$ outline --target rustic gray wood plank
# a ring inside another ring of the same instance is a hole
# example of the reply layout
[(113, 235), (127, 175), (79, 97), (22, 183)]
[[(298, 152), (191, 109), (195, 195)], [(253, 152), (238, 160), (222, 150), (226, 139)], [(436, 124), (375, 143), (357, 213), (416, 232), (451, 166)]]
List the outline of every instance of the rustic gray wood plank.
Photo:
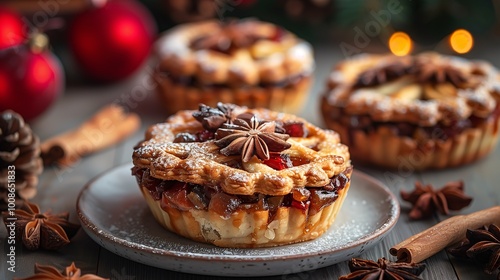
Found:
[[(498, 184), (498, 167), (500, 163), (500, 149), (496, 148), (489, 156), (474, 163), (464, 166), (446, 170), (423, 172), (423, 179), (424, 183), (429, 183), (438, 189), (450, 181), (463, 180), (465, 187), (465, 193), (474, 198), (470, 206), (460, 211), (453, 212), (452, 215), (467, 214), (494, 206), (499, 205), (500, 197), (500, 188)], [(483, 273), (481, 267), (470, 262), (461, 261), (451, 256), (446, 256), (453, 266), (460, 279), (487, 279), (487, 275)], [(447, 218), (448, 216), (438, 215), (439, 222)]]
[[(75, 169), (69, 170), (59, 170), (56, 168), (47, 168), (44, 173), (40, 178), (39, 193), (32, 201), (38, 204), (43, 212), (51, 209), (53, 213), (70, 212), (70, 221), (78, 224), (75, 208), (77, 196), (83, 186), (94, 176), (110, 164), (114, 153), (113, 149), (94, 156), (93, 160), (84, 160), (73, 167)], [(42, 250), (31, 252), (19, 246), (16, 247), (18, 258), (18, 271), (9, 275), (6, 279), (10, 279), (14, 276), (19, 277), (26, 277), (32, 274), (35, 263), (55, 266), (62, 269), (73, 261), (84, 271), (88, 273), (95, 273), (98, 257), (99, 246), (93, 242), (81, 229), (69, 245), (55, 252), (48, 252)], [(97, 165), (94, 161), (101, 162)], [(2, 258), (6, 255), (2, 254)]]

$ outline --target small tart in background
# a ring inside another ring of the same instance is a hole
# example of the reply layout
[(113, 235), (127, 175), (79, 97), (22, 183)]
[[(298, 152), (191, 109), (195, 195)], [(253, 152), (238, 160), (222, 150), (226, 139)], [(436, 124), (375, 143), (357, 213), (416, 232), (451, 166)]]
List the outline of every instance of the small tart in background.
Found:
[(181, 111), (171, 117), (164, 123), (154, 125), (147, 131), (145, 140), (138, 144), (133, 153), (133, 173), (155, 219), (168, 230), (190, 239), (223, 247), (266, 247), (306, 241), (319, 237), (330, 227), (339, 211), (349, 189), (352, 168), (347, 147), (343, 145), (335, 132), (318, 128), (302, 119), (289, 114), (279, 113), (265, 109), (254, 109), (219, 103), (215, 108), (202, 105), (198, 111)]
[(322, 115), (327, 127), (336, 131), (340, 134), (342, 142), (349, 146), (354, 163), (359, 163), (394, 169), (417, 170), (452, 167), (472, 162), (486, 155), (495, 148), (498, 139), (500, 108), (499, 104), (500, 98), (499, 75), (494, 67), (483, 61), (473, 61), (451, 56), (446, 56), (431, 52), (412, 56), (397, 57), (392, 55), (362, 55), (343, 61), (336, 66), (328, 78), (327, 89), (322, 96), (321, 105)]
[(166, 32), (157, 42), (155, 47), (158, 63), (152, 75), (157, 84), (156, 89), (169, 113), (174, 113), (180, 110), (196, 109), (200, 103), (214, 106), (219, 102), (230, 103), (247, 106), (253, 108), (261, 107), (284, 112), (294, 113), (300, 110), (311, 83), (314, 66), (312, 47), (306, 42), (280, 27), (252, 19), (243, 19), (224, 22), (214, 20), (180, 25)]

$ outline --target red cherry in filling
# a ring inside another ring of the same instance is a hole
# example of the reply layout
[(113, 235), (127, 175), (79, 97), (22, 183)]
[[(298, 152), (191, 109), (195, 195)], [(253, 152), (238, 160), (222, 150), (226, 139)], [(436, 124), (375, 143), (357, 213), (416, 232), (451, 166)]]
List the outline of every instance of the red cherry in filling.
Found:
[(285, 154), (273, 153), (270, 154), (270, 159), (266, 160), (263, 161), (263, 163), (276, 170), (280, 170), (288, 168), (293, 167), (293, 164), (289, 156)]
[(304, 126), (304, 124), (300, 122), (293, 122), (289, 123), (285, 123), (283, 126), (283, 127), (285, 130), (286, 134), (290, 135), (292, 137), (306, 137), (306, 132)]
[(272, 41), (279, 42), (282, 40), (285, 33), (286, 32), (282, 29), (284, 28), (277, 27), (276, 26), (275, 31), (271, 38), (270, 38)]

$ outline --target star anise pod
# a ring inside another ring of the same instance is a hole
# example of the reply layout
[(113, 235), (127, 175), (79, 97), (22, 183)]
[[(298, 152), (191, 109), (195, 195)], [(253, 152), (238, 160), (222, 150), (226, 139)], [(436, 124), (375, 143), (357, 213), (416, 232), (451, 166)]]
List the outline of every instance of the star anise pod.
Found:
[(25, 278), (13, 278), (16, 280), (49, 280), (47, 279), (54, 280), (109, 280), (109, 278), (103, 278), (93, 274), (89, 274), (81, 275), (81, 270), (77, 267), (73, 261), (70, 266), (66, 267), (64, 275), (56, 268), (52, 266), (47, 266), (35, 264), (35, 275)]
[(367, 279), (386, 280), (417, 280), (422, 279), (418, 276), (425, 270), (425, 264), (419, 263), (420, 264), (412, 263), (399, 263), (391, 262), (381, 257), (377, 262), (354, 258), (349, 261), (349, 266), (351, 273), (348, 275), (340, 277), (339, 280), (363, 280)]
[(399, 62), (390, 63), (375, 67), (367, 70), (359, 75), (356, 85), (361, 87), (379, 85), (398, 78), (406, 74), (409, 67), (403, 63)]
[[(493, 274), (500, 269), (500, 228), (496, 225), (492, 224), (487, 227), (479, 228), (481, 229), (472, 230), (468, 229), (466, 233), (466, 238), (454, 247), (448, 249), (448, 252), (457, 257), (473, 259), (484, 266), (484, 271), (489, 274)], [(497, 278), (500, 279), (500, 272)]]
[(401, 195), (402, 199), (413, 204), (413, 207), (409, 214), (410, 218), (415, 220), (427, 218), (437, 211), (444, 215), (448, 215), (450, 210), (457, 211), (467, 206), (472, 202), (472, 198), (464, 194), (464, 185), (462, 181), (449, 182), (439, 190), (435, 190), (432, 185), (429, 184), (424, 186), (421, 182), (417, 181), (415, 184), (415, 189), (410, 193), (401, 190)]
[(224, 123), (231, 123), (237, 114), (241, 113), (245, 109), (232, 104), (227, 104), (218, 102), (216, 108), (211, 107), (204, 104), (199, 104), (199, 110), (194, 112), (192, 114), (195, 119), (202, 123), (202, 126), (206, 129), (210, 131), (216, 131)]
[(419, 82), (428, 83), (444, 83), (448, 82), (452, 83), (455, 87), (459, 87), (467, 82), (467, 77), (464, 72), (460, 69), (448, 63), (443, 62), (437, 63), (433, 62), (429, 59), (422, 59), (416, 61), (414, 67), (410, 70), (416, 77)]
[(66, 212), (58, 214), (53, 214), (50, 212), (41, 213), (38, 205), (28, 202), (23, 207), (12, 212), (3, 212), (3, 216), (4, 222), (7, 228), (15, 227), (16, 235), (17, 240), (21, 241), (28, 250), (35, 250), (39, 248), (50, 250), (56, 250), (70, 243), (69, 239), (76, 233), (80, 226), (72, 223), (68, 222), (69, 213)]
[(210, 49), (225, 53), (230, 53), (232, 49), (243, 48), (247, 47), (251, 45), (261, 38), (261, 35), (256, 32), (258, 30), (256, 21), (251, 20), (232, 20), (221, 23), (220, 29), (210, 34), (201, 37), (194, 40), (191, 45), (192, 48), (197, 50), (204, 49)]
[(255, 115), (247, 116), (240, 115), (239, 118), (234, 119), (233, 124), (225, 123), (217, 131), (215, 144), (223, 149), (219, 150), (225, 156), (241, 154), (243, 162), (247, 162), (255, 155), (262, 160), (266, 160), (270, 158), (270, 152), (280, 152), (291, 147), (291, 144), (286, 142), (290, 135), (275, 132), (276, 125), (274, 121), (259, 121)]

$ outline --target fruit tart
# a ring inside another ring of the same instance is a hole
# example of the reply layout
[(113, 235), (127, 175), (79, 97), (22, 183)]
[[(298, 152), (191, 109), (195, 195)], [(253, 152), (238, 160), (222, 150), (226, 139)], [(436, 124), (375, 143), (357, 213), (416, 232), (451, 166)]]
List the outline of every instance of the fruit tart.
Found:
[(171, 113), (186, 109), (196, 109), (200, 103), (215, 106), (219, 101), (257, 108), (261, 107), (279, 111), (293, 113), (299, 110), (310, 87), (314, 65), (312, 46), (279, 26), (252, 19), (222, 21), (213, 20), (180, 25), (168, 31), (160, 37), (155, 46), (156, 58), (158, 62), (153, 73), (153, 78), (156, 83), (156, 89), (167, 111)]
[(338, 135), (333, 131), (321, 129), (293, 115), (262, 109), (249, 109), (231, 104), (218, 103), (216, 107), (201, 105), (198, 111), (180, 111), (163, 123), (153, 125), (146, 133), (146, 139), (136, 146), (133, 153), (134, 166), (132, 171), (155, 219), (164, 227), (177, 234), (193, 240), (212, 244), (223, 247), (266, 247), (305, 241), (319, 237), (331, 226), (348, 192), (352, 170), (347, 146), (340, 143)]
[(339, 63), (331, 74), (328, 83), (328, 88), (322, 97), (321, 110), (326, 125), (340, 134), (342, 142), (349, 146), (353, 162), (408, 171), (443, 168), (457, 166), (472, 162), (488, 154), (496, 145), (498, 138), (500, 110), (499, 106), (500, 96), (499, 76), (497, 70), (485, 61), (471, 61), (461, 58), (429, 52), (413, 56), (398, 57), (390, 55), (362, 55)]

